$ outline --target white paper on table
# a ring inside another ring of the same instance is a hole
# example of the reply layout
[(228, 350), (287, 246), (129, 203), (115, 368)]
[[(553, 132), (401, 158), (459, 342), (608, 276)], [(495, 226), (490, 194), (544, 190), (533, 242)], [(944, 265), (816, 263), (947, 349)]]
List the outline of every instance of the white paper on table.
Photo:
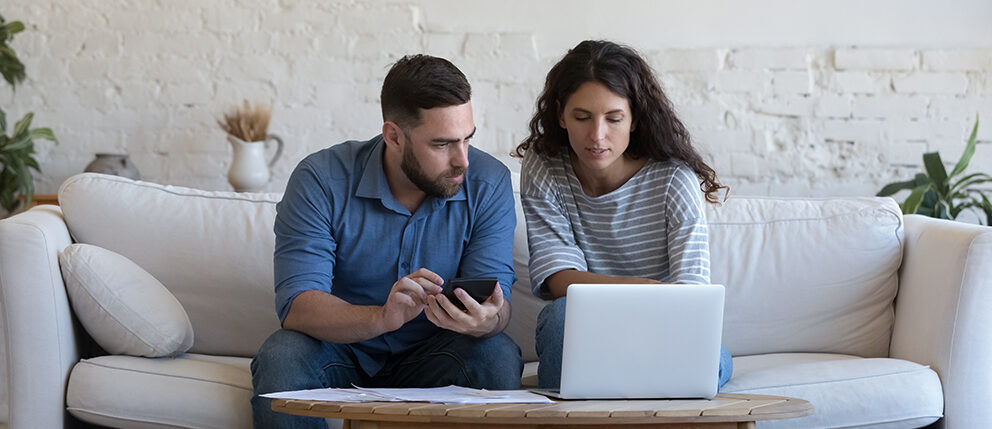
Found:
[(553, 401), (544, 396), (532, 393), (525, 390), (482, 390), (451, 385), (445, 387), (427, 388), (330, 388), (282, 392), (259, 395), (267, 398), (315, 401), (352, 402), (372, 402), (376, 401), (391, 402), (420, 402), (474, 404), (499, 403), (553, 403)]

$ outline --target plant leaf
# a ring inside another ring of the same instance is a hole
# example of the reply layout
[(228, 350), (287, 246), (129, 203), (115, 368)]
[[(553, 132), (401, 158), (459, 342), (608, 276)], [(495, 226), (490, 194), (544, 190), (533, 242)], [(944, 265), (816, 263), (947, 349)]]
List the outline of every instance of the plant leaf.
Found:
[(934, 183), (934, 186), (938, 193), (944, 193), (942, 189), (946, 189), (946, 183), (948, 177), (940, 156), (938, 152), (931, 152), (923, 155), (923, 159), (925, 167), (926, 173)]
[(951, 190), (954, 191), (971, 186), (966, 183), (971, 180), (977, 178), (992, 178), (992, 177), (987, 174), (978, 172), (980, 173), (973, 173), (965, 176), (959, 179), (951, 186)]
[(976, 120), (964, 152), (951, 174), (952, 177), (964, 171), (967, 167), (975, 151), (976, 145), (977, 130), (979, 123), (979, 119), (976, 115)]
[(24, 31), (25, 27), (23, 23), (19, 21), (13, 21), (6, 24), (5, 27), (7, 34), (12, 35)]
[(967, 191), (967, 194), (971, 196), (977, 195), (985, 198), (986, 192), (991, 192), (988, 190), (975, 189), (971, 189)]
[(888, 196), (894, 194), (899, 191), (907, 189), (911, 189), (918, 186), (916, 178), (905, 181), (899, 182), (895, 182), (885, 185), (875, 196)]
[(48, 128), (37, 128), (29, 131), (28, 135), (29, 134), (32, 139), (46, 139), (57, 143), (56, 139), (53, 132)]
[(4, 44), (0, 43), (0, 60), (2, 60), (6, 66), (14, 68), (20, 70), (24, 70), (24, 65), (19, 59), (16, 52), (13, 48)]
[(0, 107), (0, 131), (4, 134), (6, 134), (6, 113)]
[(992, 177), (987, 176), (984, 178), (979, 178), (973, 179), (961, 185), (959, 192), (967, 192), (973, 187), (980, 184), (992, 182)]
[(935, 207), (936, 217), (942, 219), (954, 220), (950, 216), (950, 208), (946, 201), (939, 201)]
[(982, 199), (982, 203), (981, 208), (985, 212), (986, 216), (986, 225), (992, 226), (992, 204), (987, 197), (983, 194), (981, 194)]
[[(0, 64), (0, 74), (2, 74), (4, 78), (12, 87), (16, 87), (18, 83), (22, 82), (26, 77), (23, 67), (18, 64)], [(4, 63), (3, 58), (0, 56), (0, 63)]]
[(16, 56), (7, 52), (0, 52), (0, 64), (3, 68), (0, 70), (7, 74), (7, 72), (18, 75), (18, 80), (23, 80), (23, 75), (25, 70), (24, 66)]
[(967, 209), (972, 208), (979, 205), (973, 200), (969, 200), (966, 202), (953, 207), (950, 214), (953, 219), (957, 219), (961, 212)]
[(11, 212), (17, 208), (17, 201), (14, 197), (16, 193), (16, 182), (13, 178), (11, 173), (9, 173), (7, 168), (4, 168), (0, 176), (0, 204), (6, 211)]
[(7, 47), (2, 47), (0, 50), (0, 61), (4, 66), (12, 69), (18, 71), (23, 71), (24, 67), (23, 63), (19, 60), (15, 52), (11, 48)]
[(34, 158), (29, 156), (29, 157), (25, 158), (24, 161), (26, 165), (27, 166), (39, 172), (41, 171), (38, 162)]
[(32, 145), (33, 143), (30, 134), (25, 133), (4, 147), (0, 148), (0, 151), (9, 152), (14, 152), (22, 150)]
[[(979, 195), (970, 197), (967, 203), (962, 206), (969, 208), (974, 208), (982, 212), (987, 216), (985, 225), (992, 225), (992, 215), (992, 205), (984, 194), (979, 193)], [(978, 222), (982, 222), (980, 218)]]
[(14, 170), (17, 180), (19, 189), (28, 199), (33, 193), (33, 179), (32, 175), (24, 163), (20, 158), (14, 157), (13, 160)]
[(2, 195), (9, 200), (13, 200), (17, 192), (17, 182), (15, 174), (12, 170), (12, 168), (5, 168), (0, 176), (0, 181), (2, 181), (2, 186), (0, 186), (0, 195)]
[(920, 207), (924, 195), (930, 188), (931, 184), (924, 185), (914, 188), (911, 193), (904, 202), (902, 206), (903, 214), (915, 214)]
[(12, 137), (16, 139), (17, 138), (28, 129), (33, 118), (33, 113), (29, 112), (19, 121), (15, 125)]
[(921, 208), (925, 207), (932, 210), (937, 204), (941, 199), (935, 191), (932, 186), (924, 194), (921, 204)]
[(22, 82), (26, 76), (23, 71), (4, 69), (0, 69), (0, 74), (2, 74), (4, 78), (12, 87), (16, 87), (18, 83)]

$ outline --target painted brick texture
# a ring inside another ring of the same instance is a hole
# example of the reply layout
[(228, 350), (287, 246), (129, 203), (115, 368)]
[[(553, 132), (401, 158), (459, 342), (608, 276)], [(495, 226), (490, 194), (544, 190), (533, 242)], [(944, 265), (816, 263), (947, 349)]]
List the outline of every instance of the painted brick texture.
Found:
[[(128, 152), (146, 180), (207, 189), (230, 189), (225, 177), (232, 153), (215, 121), (227, 107), (244, 99), (274, 102), (275, 109), (271, 130), (288, 142), (284, 157), (275, 167), (268, 191), (281, 191), (294, 165), (309, 152), (350, 139), (367, 139), (380, 132), (379, 85), (390, 63), (405, 53), (424, 52), (449, 58), (465, 72), (473, 85), (475, 117), (479, 132), (473, 144), (494, 154), (507, 154), (526, 134), (528, 121), (548, 68), (577, 40), (565, 40), (555, 29), (568, 23), (549, 23), (547, 28), (521, 32), (521, 26), (497, 24), (514, 17), (484, 5), (455, 23), (429, 1), (317, 2), (282, 2), (271, 0), (196, 1), (119, 3), (105, 2), (64, 3), (53, 0), (16, 0), (2, 12), (28, 23), (30, 28), (13, 42), (28, 68), (30, 78), (14, 95), (3, 85), (0, 100), (12, 119), (34, 110), (38, 126), (52, 126), (62, 144), (38, 144), (42, 172), (35, 181), (38, 193), (54, 193), (64, 179), (82, 170), (96, 152)], [(638, 49), (649, 60), (697, 144), (735, 193), (796, 196), (871, 195), (884, 183), (906, 175), (918, 166), (921, 151), (941, 149), (946, 159), (957, 159), (976, 113), (992, 119), (992, 48), (876, 47), (870, 46), (694, 47), (667, 46), (655, 39), (634, 37), (620, 40)], [(989, 141), (992, 126), (984, 126), (979, 136)]]

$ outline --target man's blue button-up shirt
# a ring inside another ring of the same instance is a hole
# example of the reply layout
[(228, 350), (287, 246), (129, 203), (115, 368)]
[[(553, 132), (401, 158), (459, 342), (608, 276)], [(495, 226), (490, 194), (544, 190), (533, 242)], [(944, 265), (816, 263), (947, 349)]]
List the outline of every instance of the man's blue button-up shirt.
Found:
[[(469, 166), (460, 192), (448, 199), (427, 198), (414, 214), (394, 199), (387, 182), (382, 161), (385, 144), (380, 135), (366, 142), (350, 141), (319, 151), (305, 158), (292, 173), (282, 200), (278, 205), (274, 229), (276, 237), (274, 260), (276, 308), (280, 320), (284, 321), (293, 300), (300, 293), (309, 290), (324, 290), (353, 305), (384, 305), (394, 282), (422, 266), (447, 279), (458, 277), (497, 277), (507, 300), (514, 280), (512, 257), (513, 233), (516, 221), (509, 171), (504, 165), (489, 155), (473, 147), (469, 147)], [(407, 350), (441, 330), (421, 314), (398, 330), (351, 345), (363, 370), (371, 376), (379, 371), (390, 355)]]

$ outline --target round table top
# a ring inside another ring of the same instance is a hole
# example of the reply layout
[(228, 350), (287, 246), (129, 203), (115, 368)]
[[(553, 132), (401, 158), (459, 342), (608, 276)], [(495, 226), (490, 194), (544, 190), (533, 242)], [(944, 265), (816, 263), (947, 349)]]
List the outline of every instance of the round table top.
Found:
[(813, 414), (813, 406), (807, 401), (795, 398), (763, 395), (722, 393), (711, 399), (647, 400), (578, 400), (562, 401), (551, 404), (446, 404), (415, 402), (371, 402), (357, 403), (272, 399), (271, 408), (278, 412), (308, 416), (382, 422), (503, 424), (507, 425), (530, 424), (538, 425), (559, 424), (608, 425), (612, 424), (746, 422), (807, 416)]

